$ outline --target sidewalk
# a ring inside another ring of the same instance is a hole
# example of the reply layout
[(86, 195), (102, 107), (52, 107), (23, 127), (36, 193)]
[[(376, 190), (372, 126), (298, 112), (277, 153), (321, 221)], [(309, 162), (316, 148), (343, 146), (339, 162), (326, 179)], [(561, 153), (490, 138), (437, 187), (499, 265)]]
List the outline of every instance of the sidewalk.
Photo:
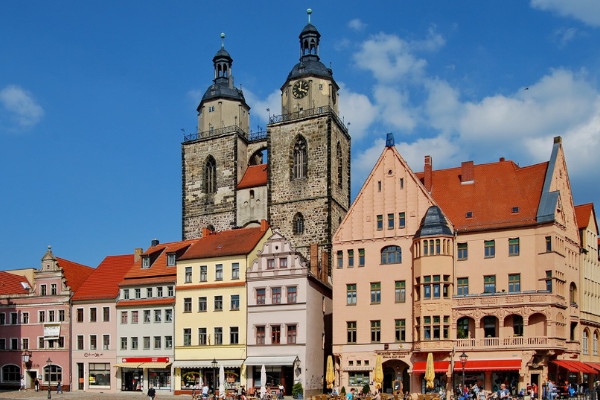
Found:
[[(105, 392), (85, 392), (81, 391), (69, 392), (58, 394), (52, 390), (50, 398), (58, 400), (101, 400), (105, 399), (118, 400), (144, 400), (148, 399), (146, 393), (136, 392)], [(0, 400), (18, 399), (35, 400), (47, 399), (48, 395), (48, 391), (43, 391), (35, 392), (35, 390), (29, 389), (22, 391), (15, 390), (13, 391), (0, 391)], [(174, 395), (168, 392), (162, 392), (160, 390), (154, 400), (191, 400), (191, 395)]]

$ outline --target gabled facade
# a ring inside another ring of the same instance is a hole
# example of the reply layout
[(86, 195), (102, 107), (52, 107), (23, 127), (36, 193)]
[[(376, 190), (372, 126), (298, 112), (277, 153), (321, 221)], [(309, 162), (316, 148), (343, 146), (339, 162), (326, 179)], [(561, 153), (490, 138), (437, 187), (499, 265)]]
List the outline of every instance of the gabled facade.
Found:
[[(371, 381), (375, 356), (383, 357), (384, 389), (398, 388), (395, 382), (401, 382), (404, 390), (424, 392), (425, 361), (430, 352), (435, 358), (436, 390), (447, 390), (461, 382), (459, 355), (466, 355), (467, 384), (477, 382), (491, 391), (498, 381), (508, 381), (516, 391), (534, 382), (541, 388), (546, 377), (589, 387), (598, 370), (582, 361), (582, 333), (593, 334), (591, 329), (582, 329), (580, 292), (583, 285), (580, 258), (580, 237), (561, 139), (555, 138), (549, 162), (522, 167), (503, 159), (495, 163), (478, 165), (465, 161), (460, 167), (435, 171), (430, 156), (425, 157), (425, 171), (414, 175), (403, 161), (384, 167), (389, 154), (398, 154), (388, 144), (337, 233), (334, 248), (339, 260), (333, 273), (335, 293), (347, 293), (334, 298), (334, 326), (346, 326), (345, 334), (333, 334), (341, 385), (358, 386)], [(364, 266), (355, 265), (355, 251), (364, 256)], [(386, 186), (385, 176), (393, 177), (394, 186)], [(380, 193), (368, 202), (365, 193)], [(395, 233), (399, 223), (405, 231)], [(381, 258), (369, 257), (369, 251)], [(399, 215), (407, 219), (398, 223)], [(384, 280), (375, 274), (386, 274)]]
[[(243, 363), (246, 357), (247, 302), (246, 295), (246, 270), (256, 257), (264, 242), (270, 235), (268, 224), (263, 220), (261, 226), (230, 230), (221, 232), (205, 232), (177, 261), (177, 275), (175, 319), (175, 360), (173, 364), (174, 378), (174, 390), (176, 394), (188, 393), (206, 383), (214, 391), (236, 391), (245, 384)], [(218, 372), (223, 369), (224, 381), (220, 380)]]
[(332, 292), (328, 272), (306, 262), (305, 258), (292, 247), (290, 242), (277, 231), (264, 244), (258, 256), (247, 271), (248, 326), (247, 337), (246, 380), (245, 384), (251, 394), (259, 395), (261, 370), (264, 365), (267, 376), (267, 393), (279, 393), (279, 386), (283, 385), (284, 395), (291, 395), (293, 384), (300, 383), (304, 389), (305, 396), (323, 393), (323, 374), (326, 355), (331, 354), (331, 332)]
[(86, 391), (113, 392), (121, 389), (117, 382), (117, 369), (112, 366), (116, 363), (119, 340), (117, 329), (117, 317), (116, 302), (119, 296), (119, 283), (134, 264), (134, 254), (129, 255), (107, 256), (86, 280), (72, 297), (71, 302), (71, 315), (73, 315), (71, 353), (71, 391)]

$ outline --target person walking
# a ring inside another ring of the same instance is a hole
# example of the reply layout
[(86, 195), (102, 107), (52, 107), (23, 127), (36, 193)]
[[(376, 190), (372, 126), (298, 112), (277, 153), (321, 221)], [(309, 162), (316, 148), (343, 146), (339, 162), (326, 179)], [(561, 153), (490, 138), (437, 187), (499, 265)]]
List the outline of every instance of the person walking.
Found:
[(19, 391), (24, 390), (25, 390), (26, 382), (24, 375), (21, 379), (20, 387)]
[(62, 388), (62, 384), (60, 380), (59, 380), (57, 384), (57, 394), (61, 394), (63, 393)]
[(156, 392), (154, 388), (151, 386), (148, 391), (148, 397), (149, 399), (154, 400), (156, 396)]
[(39, 390), (39, 381), (37, 377), (34, 382), (35, 390), (37, 393)]

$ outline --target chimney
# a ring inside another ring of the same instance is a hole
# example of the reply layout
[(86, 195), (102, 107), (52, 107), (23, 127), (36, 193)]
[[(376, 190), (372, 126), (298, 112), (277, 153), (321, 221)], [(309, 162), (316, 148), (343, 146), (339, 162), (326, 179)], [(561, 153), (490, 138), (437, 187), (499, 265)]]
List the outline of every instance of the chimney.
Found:
[(500, 157), (499, 160), (499, 162), (504, 162), (505, 161), (505, 157)]
[(154, 247), (158, 245), (159, 244), (159, 240), (157, 239), (153, 239), (151, 242), (151, 247)]
[(202, 237), (206, 237), (210, 235), (211, 234), (211, 230), (208, 228), (204, 227), (203, 229), (202, 227)]
[(141, 248), (135, 248), (134, 251), (134, 262), (136, 262), (140, 260), (141, 256), (142, 252), (143, 254), (143, 249)]
[(316, 277), (318, 277), (318, 244), (314, 243), (313, 243), (311, 244), (310, 245), (310, 261), (309, 259), (311, 273)]
[(426, 155), (424, 161), (424, 184), (425, 188), (429, 193), (431, 192), (432, 182), (432, 159), (430, 155)]
[(267, 220), (263, 219), (261, 222), (260, 229), (261, 227), (261, 232), (266, 232), (268, 230), (269, 226), (269, 224)]
[(466, 161), (461, 163), (461, 184), (466, 184), (473, 183), (474, 181), (474, 165), (473, 161)]

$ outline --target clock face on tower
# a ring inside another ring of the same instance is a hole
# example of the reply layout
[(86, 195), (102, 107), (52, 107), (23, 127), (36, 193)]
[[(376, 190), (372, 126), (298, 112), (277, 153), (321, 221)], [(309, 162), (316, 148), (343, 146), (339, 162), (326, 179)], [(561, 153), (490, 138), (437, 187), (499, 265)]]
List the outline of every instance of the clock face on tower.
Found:
[(293, 85), (292, 89), (292, 93), (295, 98), (301, 98), (305, 97), (308, 93), (309, 89), (309, 85), (307, 81), (305, 80), (299, 80)]

